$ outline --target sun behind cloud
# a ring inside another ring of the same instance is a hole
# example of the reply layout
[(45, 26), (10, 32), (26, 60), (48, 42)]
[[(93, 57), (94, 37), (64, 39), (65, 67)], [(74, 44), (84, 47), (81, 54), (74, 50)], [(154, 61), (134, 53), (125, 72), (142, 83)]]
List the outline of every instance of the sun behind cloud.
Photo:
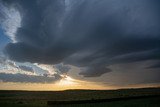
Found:
[(77, 81), (69, 76), (65, 75), (63, 76), (61, 77), (63, 77), (57, 84), (64, 86), (74, 85), (77, 84)]

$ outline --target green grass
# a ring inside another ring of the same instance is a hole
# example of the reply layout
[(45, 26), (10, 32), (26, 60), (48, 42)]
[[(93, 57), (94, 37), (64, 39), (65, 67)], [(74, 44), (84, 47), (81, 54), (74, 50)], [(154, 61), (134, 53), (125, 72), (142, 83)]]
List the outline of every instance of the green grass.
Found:
[(123, 98), (135, 96), (141, 96), (156, 95), (160, 95), (160, 88), (148, 88), (144, 89), (135, 89), (115, 90), (109, 90), (111, 91), (105, 90), (100, 91), (94, 90), (78, 90), (58, 91), (53, 91), (48, 92), (38, 91), (0, 91), (0, 106), (3, 107), (65, 107), (63, 106), (68, 107), (160, 107), (160, 97), (146, 98), (137, 99), (125, 100), (108, 102), (98, 103), (93, 103), (79, 104), (55, 105), (49, 106), (47, 105), (47, 101), (64, 101), (69, 100), (67, 101), (74, 100), (82, 100), (101, 99), (106, 99), (119, 98)]

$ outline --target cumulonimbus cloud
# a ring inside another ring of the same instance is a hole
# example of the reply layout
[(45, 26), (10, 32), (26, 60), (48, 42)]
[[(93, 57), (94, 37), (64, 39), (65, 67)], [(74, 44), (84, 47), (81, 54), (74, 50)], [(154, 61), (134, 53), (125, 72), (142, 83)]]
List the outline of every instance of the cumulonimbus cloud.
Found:
[(111, 71), (107, 66), (119, 63), (126, 63), (138, 61), (155, 60), (160, 60), (160, 20), (159, 22), (160, 14), (160, 9), (157, 4), (160, 4), (158, 0), (150, 1), (152, 0), (131, 0), (125, 0), (121, 1), (117, 0), (75, 0), (44, 0), (46, 1), (38, 0), (3, 0), (8, 8), (13, 7), (20, 13), (21, 17), (21, 26), (17, 30), (15, 36), (16, 43), (8, 43), (5, 49), (5, 53), (10, 59), (21, 62), (27, 62), (49, 64), (57, 64), (62, 63), (86, 68), (79, 74), (89, 77), (96, 76), (100, 76), (105, 73)]

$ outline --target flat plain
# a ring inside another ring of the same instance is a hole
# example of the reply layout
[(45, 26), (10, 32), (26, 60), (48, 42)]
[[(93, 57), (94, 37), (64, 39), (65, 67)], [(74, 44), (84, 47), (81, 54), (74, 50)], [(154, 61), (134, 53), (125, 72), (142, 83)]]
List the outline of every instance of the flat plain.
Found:
[(114, 107), (160, 107), (160, 88), (140, 88), (136, 89), (129, 89), (109, 90), (75, 90), (55, 91), (11, 91), (1, 90), (0, 93), (0, 106), (3, 107), (65, 107)]

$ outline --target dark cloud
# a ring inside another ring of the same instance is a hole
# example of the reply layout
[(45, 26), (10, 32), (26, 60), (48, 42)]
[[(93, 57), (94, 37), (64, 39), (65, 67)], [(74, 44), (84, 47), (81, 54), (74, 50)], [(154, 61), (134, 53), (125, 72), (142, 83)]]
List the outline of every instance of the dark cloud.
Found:
[(9, 58), (16, 61), (23, 62), (54, 64), (62, 63), (86, 68), (79, 74), (89, 77), (101, 76), (103, 74), (111, 71), (107, 66), (115, 64), (127, 63), (139, 61), (156, 60), (160, 60), (160, 9), (158, 6), (160, 3), (158, 0), (150, 1), (152, 0), (133, 0), (135, 1), (127, 0), (120, 1), (114, 0), (75, 0), (44, 0), (46, 1), (38, 0), (8, 0), (4, 2), (9, 4), (8, 5), (16, 6), (17, 11), (19, 11), (22, 17), (21, 27), (17, 29), (16, 36), (17, 43), (10, 43), (6, 46), (5, 51)]
[(34, 71), (32, 67), (24, 66), (19, 66), (18, 68), (22, 70), (30, 72), (34, 72)]
[(12, 74), (0, 73), (0, 80), (2, 80), (4, 82), (17, 82), (32, 83), (54, 83), (54, 82), (59, 80), (62, 78), (58, 75), (56, 75), (56, 74), (51, 77), (43, 76), (30, 75), (22, 74), (17, 74), (19, 73), (15, 74)]
[(150, 65), (152, 66), (146, 67), (149, 69), (160, 69), (160, 62), (157, 62), (157, 63)]
[(53, 67), (57, 70), (57, 72), (63, 73), (61, 74), (65, 74), (72, 68), (70, 66), (62, 64), (57, 64)]
[(96, 67), (92, 66), (90, 67), (88, 67), (83, 70), (81, 70), (83, 71), (78, 74), (85, 76), (83, 77), (94, 77), (101, 76), (103, 74), (111, 71), (111, 69), (107, 68), (104, 66), (94, 66)]

